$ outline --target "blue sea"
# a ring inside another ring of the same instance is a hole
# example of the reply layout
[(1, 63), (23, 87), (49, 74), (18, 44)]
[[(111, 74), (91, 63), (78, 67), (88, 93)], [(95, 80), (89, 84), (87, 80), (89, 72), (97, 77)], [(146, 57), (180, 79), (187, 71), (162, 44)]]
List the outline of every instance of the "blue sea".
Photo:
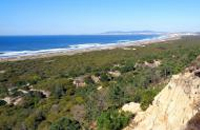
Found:
[(15, 57), (20, 56), (33, 55), (41, 53), (48, 53), (65, 50), (87, 49), (94, 47), (99, 47), (109, 45), (113, 45), (127, 43), (130, 41), (135, 41), (142, 40), (151, 39), (159, 37), (159, 35), (65, 35), (61, 36), (0, 36), (0, 58), (4, 58)]

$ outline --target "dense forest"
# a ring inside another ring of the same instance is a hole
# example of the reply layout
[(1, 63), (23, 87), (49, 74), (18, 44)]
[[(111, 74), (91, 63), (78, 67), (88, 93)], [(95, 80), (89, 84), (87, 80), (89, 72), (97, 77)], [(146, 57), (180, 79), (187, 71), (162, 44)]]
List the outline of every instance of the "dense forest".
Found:
[(171, 76), (184, 70), (200, 53), (200, 36), (189, 36), (178, 40), (152, 44), (151, 45), (120, 48), (109, 50), (96, 51), (78, 54), (70, 56), (57, 56), (53, 57), (11, 62), (0, 62), (0, 129), (5, 130), (92, 130), (119, 130), (126, 126), (130, 120), (134, 118), (134, 114), (120, 111), (121, 107), (125, 104), (131, 102), (135, 102), (140, 103), (143, 110), (146, 110), (152, 102), (154, 98), (166, 84)]

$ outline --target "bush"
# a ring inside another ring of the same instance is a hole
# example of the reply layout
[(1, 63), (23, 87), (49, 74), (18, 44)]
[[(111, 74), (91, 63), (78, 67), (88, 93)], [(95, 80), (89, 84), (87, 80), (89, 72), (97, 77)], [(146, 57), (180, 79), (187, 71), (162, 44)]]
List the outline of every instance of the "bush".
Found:
[(128, 123), (131, 117), (130, 114), (125, 113), (121, 113), (117, 111), (119, 110), (112, 111), (114, 110), (110, 110), (106, 112), (103, 112), (100, 116), (97, 121), (97, 129), (100, 130), (120, 130), (124, 127), (127, 126)]
[(110, 80), (109, 76), (105, 73), (102, 73), (101, 76), (101, 81), (103, 82), (110, 81)]
[(124, 104), (126, 101), (124, 87), (122, 86), (116, 85), (114, 85), (110, 87), (109, 90), (109, 98), (112, 104), (116, 106), (120, 106)]
[(146, 110), (148, 108), (151, 103), (152, 105), (152, 100), (153, 102), (154, 98), (157, 94), (159, 90), (157, 89), (151, 89), (153, 90), (149, 90), (142, 92), (141, 97), (141, 106), (142, 110)]
[(30, 84), (35, 84), (42, 79), (41, 78), (41, 77), (37, 75), (32, 75), (34, 76), (30, 76), (30, 79), (29, 77), (28, 81)]
[(126, 73), (130, 71), (134, 71), (135, 69), (134, 65), (135, 66), (134, 62), (130, 62), (126, 63), (121, 69), (120, 67), (120, 71), (123, 73)]
[(8, 92), (7, 88), (0, 85), (0, 96), (2, 96), (8, 94)]
[(55, 88), (53, 95), (57, 98), (61, 98), (59, 97), (64, 96), (66, 91), (63, 86), (57, 85)]
[(37, 106), (36, 105), (41, 101), (41, 99), (45, 98), (45, 94), (44, 96), (41, 92), (30, 92), (24, 96), (23, 104), (22, 107), (25, 108), (31, 108), (29, 107), (33, 108)]
[(36, 110), (35, 112), (31, 114), (27, 119), (26, 117), (25, 123), (27, 128), (32, 129), (37, 129), (41, 122), (45, 120), (46, 118), (44, 112), (41, 110)]
[(85, 98), (79, 96), (75, 97), (75, 101), (79, 104), (80, 104), (84, 103), (84, 99)]
[(66, 117), (63, 117), (61, 118), (55, 122), (50, 126), (50, 130), (80, 130), (81, 128), (81, 126), (78, 121), (72, 120)]
[(0, 100), (0, 106), (6, 105), (8, 103), (6, 101), (2, 100)]

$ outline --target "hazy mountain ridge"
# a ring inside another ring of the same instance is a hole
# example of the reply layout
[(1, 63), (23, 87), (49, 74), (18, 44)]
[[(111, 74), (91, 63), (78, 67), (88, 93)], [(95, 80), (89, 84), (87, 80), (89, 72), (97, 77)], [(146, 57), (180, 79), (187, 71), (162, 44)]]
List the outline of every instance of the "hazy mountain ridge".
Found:
[(141, 31), (110, 31), (102, 33), (100, 34), (105, 35), (155, 35), (166, 34), (167, 32), (152, 31), (150, 30), (145, 30)]

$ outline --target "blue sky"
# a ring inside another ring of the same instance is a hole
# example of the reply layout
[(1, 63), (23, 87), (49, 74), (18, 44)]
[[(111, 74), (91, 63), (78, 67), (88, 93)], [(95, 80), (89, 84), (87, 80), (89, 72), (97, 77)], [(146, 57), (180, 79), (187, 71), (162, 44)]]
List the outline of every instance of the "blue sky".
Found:
[(167, 32), (190, 31), (200, 31), (200, 14), (199, 16), (200, 8), (200, 0), (0, 0), (0, 35), (39, 35), (68, 34), (90, 34), (119, 30), (123, 31), (142, 30), (169, 31)]

